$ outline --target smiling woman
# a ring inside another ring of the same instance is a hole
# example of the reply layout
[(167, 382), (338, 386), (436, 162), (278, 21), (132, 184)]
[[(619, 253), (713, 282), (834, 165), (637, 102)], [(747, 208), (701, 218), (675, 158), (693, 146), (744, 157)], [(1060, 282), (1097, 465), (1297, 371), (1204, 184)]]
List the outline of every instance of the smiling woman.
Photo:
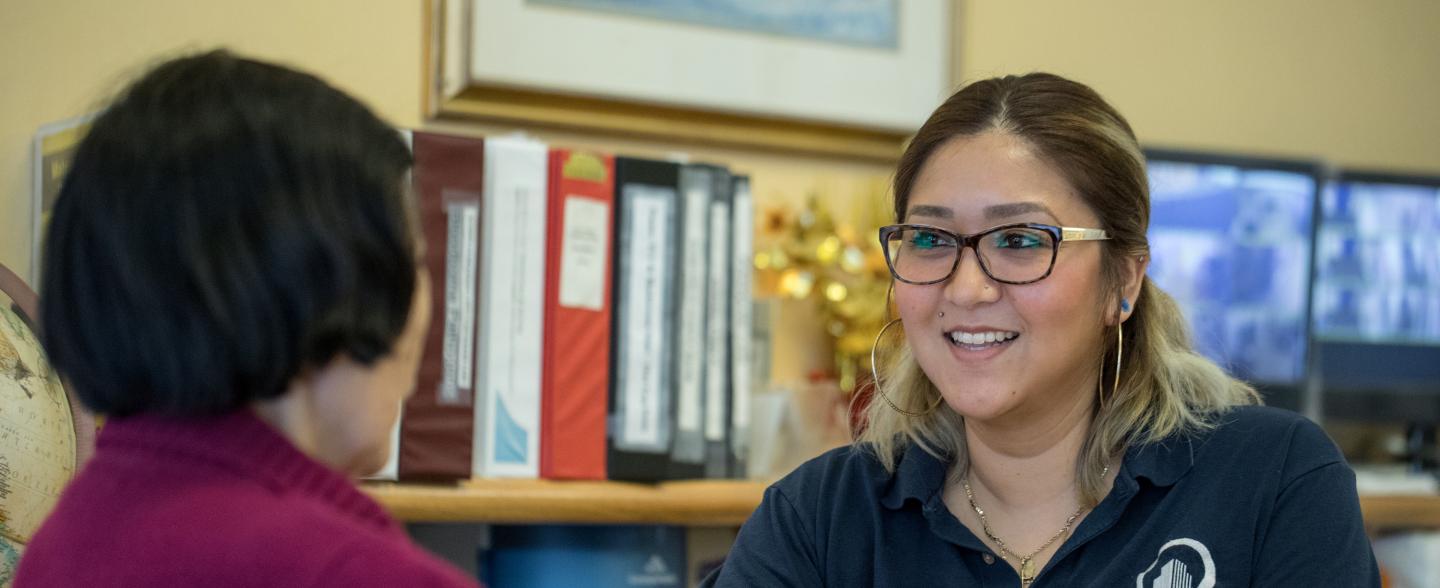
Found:
[(880, 229), (899, 315), (876, 341), (893, 358), (876, 373), (874, 395), (856, 443), (813, 460), (767, 490), (764, 502), (743, 528), (729, 559), (709, 582), (716, 585), (1131, 585), (1378, 585), (1378, 571), (1363, 530), (1353, 474), (1320, 428), (1296, 414), (1259, 407), (1255, 391), (1193, 352), (1176, 303), (1147, 279), (1149, 202), (1143, 156), (1126, 120), (1089, 87), (1047, 73), (985, 80), (963, 88), (932, 113), (903, 154), (894, 182), (896, 224)]

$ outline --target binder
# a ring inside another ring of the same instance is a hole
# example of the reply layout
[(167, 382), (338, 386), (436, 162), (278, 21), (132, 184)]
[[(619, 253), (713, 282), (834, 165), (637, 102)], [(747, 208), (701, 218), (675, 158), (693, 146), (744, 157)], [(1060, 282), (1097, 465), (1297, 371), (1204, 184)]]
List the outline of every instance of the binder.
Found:
[(616, 243), (611, 390), (608, 407), (607, 460), (608, 477), (615, 480), (658, 481), (668, 477), (674, 423), (671, 382), (673, 329), (669, 328), (676, 308), (672, 274), (675, 254), (678, 176), (679, 164), (619, 157), (616, 161)]
[(478, 326), (475, 313), (479, 282), (477, 263), (483, 181), (484, 143), (479, 139), (415, 131), (413, 138), (414, 164), (412, 180), (415, 189), (420, 227), (428, 244), (423, 261), (432, 278), (432, 305), (436, 312), (426, 335), (425, 351), (418, 370), (414, 394), (406, 401), (401, 421), (398, 478), (408, 480), (454, 480), (471, 476), (474, 438), (475, 344)]
[(730, 173), (719, 169), (712, 177), (712, 196), (709, 217), (710, 226), (709, 257), (707, 268), (710, 295), (707, 300), (705, 396), (705, 429), (706, 451), (705, 472), (706, 478), (722, 478), (730, 476), (730, 456), (731, 398), (729, 358), (730, 300), (732, 195)]
[(481, 266), (481, 333), (478, 359), (480, 384), (475, 410), (477, 429), (472, 456), (475, 477), (537, 478), (539, 474), (539, 442), (547, 206), (548, 146), (521, 135), (486, 139)]
[(752, 292), (754, 244), (754, 209), (749, 177), (737, 175), (732, 180), (731, 282), (729, 295), (730, 315), (731, 418), (729, 471), (732, 478), (748, 478), (748, 463), (751, 409), (750, 402), (755, 382), (752, 355), (754, 351), (753, 319), (754, 301)]
[(705, 478), (706, 447), (704, 433), (706, 353), (707, 334), (709, 239), (711, 204), (713, 200), (714, 178), (721, 170), (713, 166), (698, 164), (685, 164), (679, 170), (678, 226), (679, 251), (674, 264), (674, 275), (677, 300), (676, 320), (672, 321), (675, 350), (671, 389), (675, 396), (676, 430), (669, 479)]
[(609, 155), (557, 149), (550, 152), (546, 264), (546, 276), (540, 440), (540, 477), (554, 479), (605, 479), (606, 407), (610, 377), (612, 245), (614, 194), (614, 159)]

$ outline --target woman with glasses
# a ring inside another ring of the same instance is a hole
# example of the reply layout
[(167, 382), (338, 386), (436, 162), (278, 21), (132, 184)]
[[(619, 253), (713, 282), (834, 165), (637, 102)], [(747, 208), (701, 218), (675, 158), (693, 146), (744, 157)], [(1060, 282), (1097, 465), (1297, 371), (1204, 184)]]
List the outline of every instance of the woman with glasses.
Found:
[(1363, 528), (1353, 474), (1332, 442), (1312, 423), (1290, 412), (1260, 407), (1256, 392), (1192, 350), (1180, 311), (1147, 277), (1149, 201), (1144, 159), (1127, 121), (1088, 86), (1044, 73), (983, 80), (963, 88), (933, 112), (902, 155), (894, 181), (896, 224), (881, 229), (898, 317), (877, 335), (875, 384), (856, 443), (814, 459), (767, 490), (763, 503), (744, 526), (726, 563), (707, 583), (723, 586), (1127, 586), (1154, 587), (1265, 586), (1378, 586), (1378, 570)]

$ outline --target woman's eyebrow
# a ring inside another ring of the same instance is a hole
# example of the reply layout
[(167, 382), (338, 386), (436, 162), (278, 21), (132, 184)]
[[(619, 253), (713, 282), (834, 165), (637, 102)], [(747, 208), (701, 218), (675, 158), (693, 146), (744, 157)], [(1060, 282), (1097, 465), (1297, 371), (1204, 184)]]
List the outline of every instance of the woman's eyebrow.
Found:
[(1037, 201), (1017, 202), (987, 206), (984, 211), (986, 218), (991, 219), (1003, 219), (1018, 216), (1029, 213), (1042, 213), (1054, 219), (1058, 218), (1051, 210), (1042, 203)]
[[(1053, 219), (1059, 218), (1043, 203), (1036, 201), (1025, 201), (1012, 203), (999, 204), (988, 206), (984, 209), (984, 217), (992, 220), (1009, 218), (1030, 213), (1042, 213)], [(954, 219), (954, 212), (950, 208), (932, 205), (914, 205), (908, 211), (907, 217), (919, 216), (943, 219)]]
[(952, 210), (945, 207), (930, 205), (917, 205), (912, 207), (908, 210), (907, 217), (918, 216), (930, 217), (944, 219), (950, 219), (954, 216)]

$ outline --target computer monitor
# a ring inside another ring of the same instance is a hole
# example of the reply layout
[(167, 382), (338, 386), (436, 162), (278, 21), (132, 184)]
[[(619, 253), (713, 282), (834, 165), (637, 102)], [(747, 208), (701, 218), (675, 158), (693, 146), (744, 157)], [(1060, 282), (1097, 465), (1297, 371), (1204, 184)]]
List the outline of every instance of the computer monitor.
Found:
[(1364, 412), (1363, 418), (1395, 418), (1407, 420), (1440, 420), (1440, 178), (1341, 170), (1324, 189), (1318, 230), (1313, 329), (1321, 387), (1327, 392), (1327, 414), (1341, 407), (1345, 413)]
[(1196, 349), (1237, 377), (1255, 384), (1265, 393), (1285, 396), (1280, 404), (1297, 409), (1307, 376), (1310, 285), (1317, 203), (1324, 175), (1319, 163), (1151, 149), (1146, 151), (1151, 192), (1149, 278), (1178, 302), (1191, 329)]

